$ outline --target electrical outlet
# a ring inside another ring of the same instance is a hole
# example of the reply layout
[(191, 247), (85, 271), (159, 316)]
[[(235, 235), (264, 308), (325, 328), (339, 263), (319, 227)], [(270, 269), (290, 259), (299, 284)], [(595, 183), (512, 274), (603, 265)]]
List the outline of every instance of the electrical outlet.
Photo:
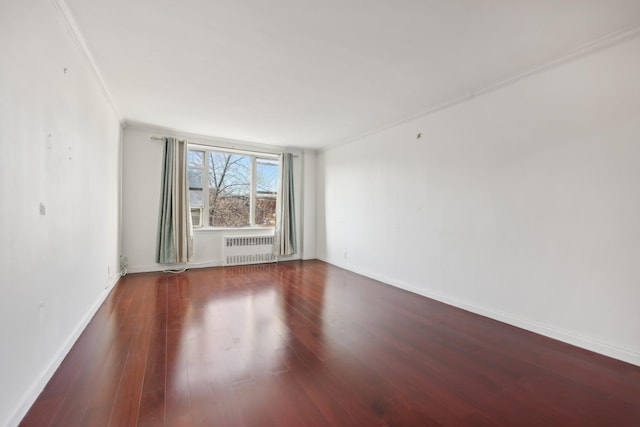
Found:
[(107, 268), (107, 274), (109, 278), (111, 274), (111, 267), (109, 264)]

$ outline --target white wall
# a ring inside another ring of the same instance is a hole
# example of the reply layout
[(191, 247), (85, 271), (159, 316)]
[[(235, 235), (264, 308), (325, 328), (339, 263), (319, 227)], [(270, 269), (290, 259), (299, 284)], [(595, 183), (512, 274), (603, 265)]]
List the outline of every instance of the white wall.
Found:
[(0, 312), (0, 425), (16, 425), (26, 412), (118, 277), (119, 164), (121, 128), (117, 117), (82, 51), (72, 37), (61, 14), (51, 0), (22, 0), (3, 3), (0, 19), (0, 140), (2, 151), (0, 162), (0, 268), (2, 272)]
[[(124, 129), (123, 192), (123, 247), (122, 254), (128, 258), (129, 272), (156, 271), (166, 268), (155, 262), (159, 205), (160, 199), (163, 147), (163, 142), (150, 140), (151, 136), (173, 136), (184, 138), (193, 143), (276, 153), (286, 149), (276, 147), (243, 145), (216, 139), (184, 134), (165, 129), (141, 125), (131, 125)], [(194, 229), (194, 258), (189, 267), (221, 266), (223, 262), (222, 243), (224, 236), (273, 234), (273, 229), (252, 229), (202, 230)], [(315, 200), (315, 188), (303, 189), (303, 154), (299, 154), (294, 160), (294, 188), (296, 196), (296, 218), (298, 234), (298, 254), (286, 259), (299, 259), (304, 247), (303, 239), (309, 239), (313, 242), (315, 238), (315, 229), (305, 233), (301, 232), (304, 221), (302, 192), (311, 192), (309, 196)], [(311, 156), (315, 165), (315, 153), (311, 152)], [(316, 180), (310, 180), (314, 187)]]
[(316, 213), (317, 209), (316, 204), (316, 192), (317, 172), (316, 168), (317, 154), (315, 151), (307, 150), (303, 152), (303, 183), (302, 185), (304, 190), (302, 195), (303, 201), (302, 247), (301, 258), (307, 260), (316, 258), (316, 250), (317, 246), (316, 237)]
[(640, 38), (634, 38), (546, 70), (476, 98), (318, 155), (318, 258), (403, 288), (640, 365), (640, 163)]

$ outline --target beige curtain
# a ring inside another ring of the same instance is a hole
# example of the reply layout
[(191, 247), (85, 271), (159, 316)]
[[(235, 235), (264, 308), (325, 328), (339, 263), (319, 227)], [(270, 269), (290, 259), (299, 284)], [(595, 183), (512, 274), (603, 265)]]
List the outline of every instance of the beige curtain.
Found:
[(187, 148), (187, 142), (177, 140), (173, 138), (165, 138), (161, 202), (159, 220), (156, 262), (163, 264), (185, 263), (192, 260), (193, 252), (193, 233), (189, 203), (189, 195), (186, 164)]
[(293, 155), (290, 153), (283, 153), (280, 157), (280, 173), (278, 190), (276, 202), (276, 223), (274, 235), (273, 254), (277, 257), (291, 255), (295, 253), (297, 244), (295, 222), (294, 188), (293, 175)]

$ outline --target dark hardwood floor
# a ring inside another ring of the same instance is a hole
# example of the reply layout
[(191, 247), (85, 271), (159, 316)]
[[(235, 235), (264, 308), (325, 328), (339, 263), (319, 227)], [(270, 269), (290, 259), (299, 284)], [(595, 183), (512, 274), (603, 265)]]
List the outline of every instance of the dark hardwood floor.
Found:
[(317, 261), (305, 261), (256, 266), (191, 270), (182, 274), (135, 274), (124, 277), (106, 300), (22, 422), (23, 426), (424, 426), (640, 426), (640, 368), (605, 357), (430, 300)]

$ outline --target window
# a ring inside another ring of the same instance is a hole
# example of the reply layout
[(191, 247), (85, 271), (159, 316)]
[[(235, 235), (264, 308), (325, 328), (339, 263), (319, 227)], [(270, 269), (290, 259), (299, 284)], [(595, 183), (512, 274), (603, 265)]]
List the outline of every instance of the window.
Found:
[(279, 162), (277, 156), (265, 155), (258, 156), (205, 149), (199, 148), (189, 148), (187, 158), (191, 213), (194, 226), (229, 227), (241, 227), (258, 226), (273, 227), (275, 223), (276, 201), (279, 171)]

